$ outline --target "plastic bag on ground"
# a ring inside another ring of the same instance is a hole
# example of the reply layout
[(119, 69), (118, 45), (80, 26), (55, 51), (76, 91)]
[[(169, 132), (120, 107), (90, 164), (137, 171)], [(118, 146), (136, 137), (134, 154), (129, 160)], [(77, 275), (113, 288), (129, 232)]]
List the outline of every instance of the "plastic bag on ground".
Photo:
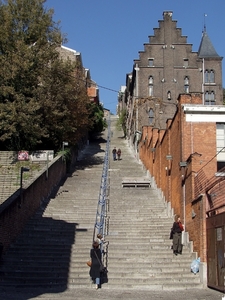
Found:
[(200, 258), (199, 256), (199, 258), (192, 261), (191, 266), (191, 273), (192, 271), (195, 275), (198, 271), (199, 273)]

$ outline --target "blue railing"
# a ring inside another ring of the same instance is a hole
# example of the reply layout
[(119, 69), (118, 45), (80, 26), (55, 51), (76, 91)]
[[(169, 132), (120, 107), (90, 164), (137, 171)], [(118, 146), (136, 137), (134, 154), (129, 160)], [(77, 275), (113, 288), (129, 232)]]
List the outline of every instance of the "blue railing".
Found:
[[(102, 174), (100, 187), (99, 198), (97, 208), (95, 224), (93, 236), (93, 242), (96, 238), (97, 234), (101, 234), (104, 240), (106, 234), (107, 218), (107, 211), (108, 191), (109, 186), (108, 181), (109, 160), (110, 140), (111, 134), (110, 123), (110, 119), (108, 119), (108, 130), (105, 154), (103, 165), (103, 170)], [(101, 246), (101, 250), (103, 250), (103, 245), (101, 242), (100, 248)]]

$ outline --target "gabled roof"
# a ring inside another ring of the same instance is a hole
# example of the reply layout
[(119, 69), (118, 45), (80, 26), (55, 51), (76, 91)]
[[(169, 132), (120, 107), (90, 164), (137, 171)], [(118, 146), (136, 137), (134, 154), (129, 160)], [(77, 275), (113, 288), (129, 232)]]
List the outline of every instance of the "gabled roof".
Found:
[(201, 41), (198, 52), (198, 56), (201, 58), (209, 58), (220, 57), (217, 53), (213, 45), (212, 44), (210, 39), (207, 34), (205, 30), (204, 30)]

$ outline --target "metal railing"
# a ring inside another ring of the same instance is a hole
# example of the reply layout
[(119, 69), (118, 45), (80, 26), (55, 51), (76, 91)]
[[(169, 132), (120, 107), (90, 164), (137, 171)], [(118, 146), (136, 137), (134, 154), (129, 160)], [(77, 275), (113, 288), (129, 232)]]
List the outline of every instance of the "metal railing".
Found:
[[(108, 121), (108, 130), (106, 146), (105, 155), (103, 164), (103, 168), (100, 187), (99, 197), (97, 207), (96, 217), (93, 235), (93, 241), (97, 238), (97, 234), (101, 234), (103, 238), (103, 240), (105, 239), (106, 231), (108, 225), (107, 218), (108, 193), (109, 184), (108, 183), (109, 158), (110, 142), (111, 133), (110, 124), (110, 118)], [(103, 251), (103, 243), (100, 244), (101, 250), (102, 253)]]

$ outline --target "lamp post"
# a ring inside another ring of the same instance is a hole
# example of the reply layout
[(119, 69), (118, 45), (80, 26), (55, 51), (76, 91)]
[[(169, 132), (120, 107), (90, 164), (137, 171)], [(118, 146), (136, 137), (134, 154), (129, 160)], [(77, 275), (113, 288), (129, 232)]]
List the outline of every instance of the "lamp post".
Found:
[(46, 177), (48, 180), (48, 172), (49, 158), (49, 151), (47, 151), (47, 155), (46, 162), (47, 162), (46, 167)]
[(68, 146), (68, 142), (63, 142), (62, 147), (63, 157), (63, 161), (64, 159), (64, 146)]
[(20, 174), (20, 197), (19, 208), (21, 208), (23, 193), (22, 185), (23, 179), (23, 172), (27, 172), (31, 169), (26, 167), (21, 167)]
[(63, 142), (62, 147), (62, 151), (64, 151), (64, 146), (68, 146), (68, 142)]

